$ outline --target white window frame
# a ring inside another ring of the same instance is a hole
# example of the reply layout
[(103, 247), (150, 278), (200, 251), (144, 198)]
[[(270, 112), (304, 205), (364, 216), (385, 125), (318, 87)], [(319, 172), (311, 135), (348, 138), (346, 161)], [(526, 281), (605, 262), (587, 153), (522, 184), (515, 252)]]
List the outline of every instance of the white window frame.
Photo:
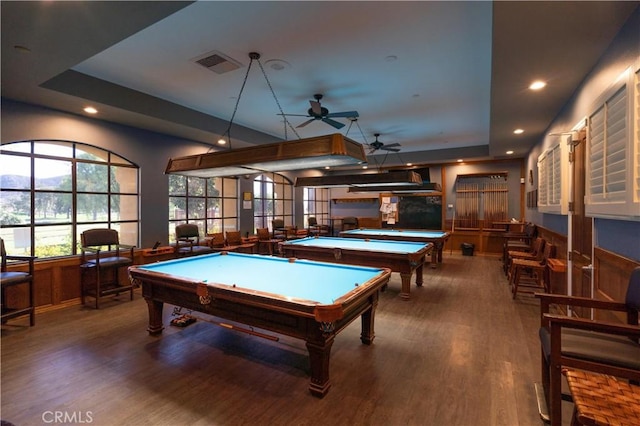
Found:
[[(637, 65), (630, 67), (596, 100), (588, 116), (586, 161), (585, 212), (587, 216), (628, 220), (640, 220), (640, 94), (640, 69)], [(601, 125), (597, 122), (601, 118), (606, 121)], [(594, 180), (597, 176), (602, 176), (602, 180)], [(615, 179), (613, 183), (607, 179)], [(614, 150), (607, 153), (607, 149)]]
[(538, 158), (537, 166), (539, 179), (538, 190), (538, 210), (543, 213), (562, 214), (568, 214), (570, 191), (569, 184), (569, 155), (570, 151), (569, 147), (572, 142), (572, 135), (569, 133), (560, 135), (559, 141), (543, 152)]

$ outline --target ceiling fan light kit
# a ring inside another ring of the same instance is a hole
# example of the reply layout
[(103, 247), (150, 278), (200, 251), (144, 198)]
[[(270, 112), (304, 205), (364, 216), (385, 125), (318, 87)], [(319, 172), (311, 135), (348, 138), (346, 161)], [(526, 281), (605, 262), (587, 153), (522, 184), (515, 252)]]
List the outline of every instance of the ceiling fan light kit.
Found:
[(343, 128), (346, 125), (344, 124), (332, 119), (335, 118), (355, 118), (359, 117), (359, 113), (356, 111), (345, 111), (332, 113), (326, 108), (321, 105), (320, 101), (324, 96), (321, 94), (314, 94), (314, 100), (310, 100), (310, 107), (307, 111), (307, 115), (297, 114), (280, 114), (286, 116), (304, 116), (311, 118), (295, 127), (297, 128), (301, 128), (306, 126), (312, 122), (318, 120), (322, 121), (337, 129)]

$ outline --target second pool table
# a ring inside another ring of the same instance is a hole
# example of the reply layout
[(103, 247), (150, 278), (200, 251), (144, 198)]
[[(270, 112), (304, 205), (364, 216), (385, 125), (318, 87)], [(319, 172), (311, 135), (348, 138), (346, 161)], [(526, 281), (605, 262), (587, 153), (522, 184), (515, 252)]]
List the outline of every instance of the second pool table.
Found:
[(400, 295), (404, 300), (408, 300), (410, 296), (411, 277), (415, 269), (417, 286), (423, 286), (423, 265), (426, 257), (431, 251), (433, 245), (429, 243), (405, 242), (399, 241), (377, 240), (331, 237), (309, 237), (303, 239), (293, 240), (281, 243), (280, 250), (284, 257), (294, 257), (328, 262), (390, 268), (394, 272), (399, 272), (402, 280), (402, 287)]
[(436, 268), (436, 263), (442, 263), (444, 245), (450, 236), (450, 233), (445, 231), (425, 230), (399, 229), (363, 229), (358, 229), (340, 232), (340, 236), (349, 238), (374, 239), (380, 239), (402, 241), (408, 241), (428, 243), (432, 243), (435, 247), (431, 254), (431, 264), (432, 268)]
[[(162, 316), (163, 304), (167, 303), (244, 324), (305, 340), (309, 354), (311, 374), (309, 389), (312, 395), (322, 398), (330, 389), (329, 370), (330, 352), (335, 336), (355, 319), (361, 317), (361, 341), (369, 345), (374, 339), (374, 318), (381, 288), (387, 284), (391, 273), (389, 269), (330, 264), (303, 260), (292, 260), (276, 257), (226, 252), (129, 267), (131, 281), (142, 286), (142, 294), (147, 303), (149, 318), (148, 332), (152, 335), (159, 335), (163, 329)], [(221, 324), (244, 332), (250, 330), (228, 324)]]

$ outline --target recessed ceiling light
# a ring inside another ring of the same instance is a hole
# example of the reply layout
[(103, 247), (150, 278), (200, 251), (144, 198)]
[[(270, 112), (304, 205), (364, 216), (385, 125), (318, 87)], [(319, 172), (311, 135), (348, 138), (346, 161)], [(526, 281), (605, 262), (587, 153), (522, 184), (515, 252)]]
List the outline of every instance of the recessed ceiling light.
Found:
[(546, 82), (539, 80), (532, 82), (529, 87), (532, 90), (539, 90), (545, 87), (546, 86)]
[(458, 159), (457, 162), (461, 163), (462, 161), (463, 163), (463, 159)]
[(363, 169), (368, 169), (368, 166), (367, 165), (363, 165), (362, 168)]
[(385, 57), (385, 61), (388, 62), (393, 62), (397, 60), (398, 59), (397, 56), (393, 55), (388, 55), (390, 56)]
[(88, 106), (90, 107), (84, 107), (84, 111), (89, 114), (95, 114), (99, 111), (93, 107)]
[(515, 152), (511, 150), (507, 151), (506, 152), (507, 155), (511, 155)]
[(406, 166), (410, 166), (409, 167), (413, 165), (413, 164), (409, 162), (410, 163), (406, 163)]
[(517, 129), (516, 129), (512, 132), (515, 134), (520, 134), (524, 133), (524, 130), (519, 128)]
[(325, 169), (328, 170), (330, 169), (330, 166), (325, 166)]
[(224, 145), (226, 144), (226, 140), (222, 138), (221, 138), (216, 142), (220, 145)]

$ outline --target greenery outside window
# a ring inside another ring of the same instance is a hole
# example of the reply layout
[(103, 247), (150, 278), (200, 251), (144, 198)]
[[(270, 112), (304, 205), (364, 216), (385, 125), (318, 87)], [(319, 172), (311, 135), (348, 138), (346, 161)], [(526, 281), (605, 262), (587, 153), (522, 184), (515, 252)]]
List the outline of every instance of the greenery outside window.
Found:
[(210, 233), (238, 230), (238, 203), (237, 178), (205, 178), (169, 175), (169, 240), (175, 243), (175, 226), (184, 223), (193, 223), (198, 225), (202, 237)]
[(139, 245), (139, 169), (136, 165), (112, 152), (79, 142), (37, 140), (4, 143), (0, 152), (0, 213), (1, 236), (12, 253), (34, 255), (41, 258), (79, 254), (80, 235), (84, 230), (92, 228), (110, 228), (119, 231), (121, 243)]

